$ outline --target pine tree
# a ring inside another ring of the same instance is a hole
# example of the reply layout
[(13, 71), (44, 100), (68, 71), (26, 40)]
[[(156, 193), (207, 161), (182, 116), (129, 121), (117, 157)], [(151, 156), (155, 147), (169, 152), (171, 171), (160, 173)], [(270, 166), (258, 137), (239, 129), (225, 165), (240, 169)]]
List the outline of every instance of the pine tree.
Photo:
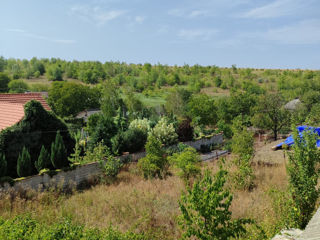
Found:
[(22, 153), (20, 154), (19, 155), (17, 165), (17, 172), (18, 176), (23, 177), (31, 175), (32, 172), (31, 159), (30, 155), (26, 147), (23, 147)]
[(4, 177), (6, 175), (7, 171), (7, 162), (4, 154), (0, 153), (0, 177)]
[(58, 130), (55, 141), (51, 146), (51, 162), (54, 167), (58, 169), (59, 168), (61, 168), (67, 166), (68, 164), (67, 152), (64, 144), (63, 139), (59, 131)]
[(38, 159), (35, 163), (35, 166), (39, 173), (40, 171), (41, 170), (45, 168), (48, 168), (49, 167), (51, 162), (50, 161), (50, 156), (48, 152), (43, 145), (42, 146)]

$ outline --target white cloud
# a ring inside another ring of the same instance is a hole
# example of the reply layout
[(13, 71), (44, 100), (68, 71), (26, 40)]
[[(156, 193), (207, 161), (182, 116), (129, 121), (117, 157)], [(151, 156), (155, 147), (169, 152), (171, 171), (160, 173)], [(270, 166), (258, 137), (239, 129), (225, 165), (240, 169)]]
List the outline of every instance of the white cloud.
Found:
[(11, 32), (23, 33), (27, 32), (25, 30), (21, 29), (5, 29), (6, 31)]
[(282, 27), (278, 28), (271, 29), (261, 34), (264, 39), (274, 41), (283, 44), (320, 44), (320, 20), (316, 19), (312, 20), (308, 20), (302, 21), (296, 24)]
[(172, 9), (168, 11), (168, 14), (172, 16), (179, 17), (191, 18), (202, 17), (210, 16), (210, 12), (207, 10), (202, 10), (196, 9), (192, 10), (180, 9)]
[(124, 15), (127, 11), (125, 10), (105, 10), (98, 6), (93, 7), (85, 5), (77, 5), (79, 6), (75, 6), (71, 7), (71, 13), (85, 20), (93, 22), (98, 25), (103, 25), (108, 22), (117, 18)]
[(193, 40), (197, 39), (204, 40), (209, 40), (215, 35), (218, 33), (218, 30), (214, 29), (182, 29), (178, 32), (178, 36), (181, 38), (188, 40)]
[(136, 16), (134, 19), (136, 23), (142, 24), (144, 22), (145, 18), (146, 17), (140, 16)]
[(49, 38), (49, 37), (37, 34), (31, 33), (25, 30), (21, 29), (4, 29), (8, 32), (13, 32), (18, 34), (22, 36), (23, 37), (28, 37), (30, 38), (42, 40), (56, 43), (67, 44), (72, 44), (76, 42), (75, 40), (65, 39), (61, 39)]
[(273, 18), (290, 15), (294, 14), (302, 9), (306, 3), (301, 0), (277, 0), (273, 2), (263, 6), (252, 9), (245, 13), (241, 15), (241, 17), (246, 18), (253, 18), (257, 19), (262, 18)]

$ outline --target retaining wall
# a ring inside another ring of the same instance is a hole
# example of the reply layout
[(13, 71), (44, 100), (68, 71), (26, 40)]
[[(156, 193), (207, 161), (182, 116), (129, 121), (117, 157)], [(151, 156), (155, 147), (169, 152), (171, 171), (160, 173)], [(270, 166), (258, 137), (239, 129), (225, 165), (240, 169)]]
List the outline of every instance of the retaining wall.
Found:
[[(57, 172), (57, 174), (51, 177), (47, 174), (31, 176), (21, 180), (16, 181), (12, 187), (6, 182), (4, 186), (1, 190), (7, 190), (12, 188), (16, 190), (23, 189), (32, 189), (37, 191), (53, 187), (65, 188), (68, 187), (78, 187), (83, 183), (89, 181), (98, 175), (102, 172), (98, 162), (96, 162), (78, 166), (73, 170)], [(219, 134), (207, 139), (201, 139), (196, 141), (184, 142), (184, 144), (191, 146), (198, 150), (201, 148), (201, 145), (205, 145), (220, 144), (223, 142), (223, 134)], [(126, 158), (130, 158), (130, 161), (137, 162), (141, 158), (146, 157), (146, 152), (139, 152), (126, 155), (120, 156), (120, 160), (125, 160)]]

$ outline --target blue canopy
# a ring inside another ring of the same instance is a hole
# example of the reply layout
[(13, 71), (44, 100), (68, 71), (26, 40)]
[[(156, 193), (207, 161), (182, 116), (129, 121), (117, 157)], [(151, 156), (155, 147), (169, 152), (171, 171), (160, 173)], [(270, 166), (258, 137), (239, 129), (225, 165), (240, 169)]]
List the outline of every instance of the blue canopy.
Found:
[[(313, 131), (313, 132), (318, 134), (319, 138), (320, 136), (320, 127), (302, 126), (298, 126), (297, 129), (300, 137), (302, 137), (304, 132), (308, 130)], [(289, 137), (285, 139), (285, 141), (275, 146), (277, 150), (278, 149), (281, 149), (284, 144), (288, 146), (290, 146), (294, 144), (294, 140), (292, 135), (289, 136)], [(317, 139), (316, 145), (318, 146), (316, 147), (320, 147), (320, 139)]]

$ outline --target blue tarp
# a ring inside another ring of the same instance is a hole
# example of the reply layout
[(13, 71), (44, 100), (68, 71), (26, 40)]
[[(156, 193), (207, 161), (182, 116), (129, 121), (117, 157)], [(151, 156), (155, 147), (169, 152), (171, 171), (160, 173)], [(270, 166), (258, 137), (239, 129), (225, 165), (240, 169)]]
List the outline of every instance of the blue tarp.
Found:
[[(313, 132), (318, 134), (319, 138), (320, 136), (320, 127), (302, 126), (298, 126), (297, 129), (299, 133), (299, 136), (302, 137), (304, 132), (307, 130), (309, 130), (313, 131)], [(282, 148), (282, 145), (285, 144), (289, 146), (293, 145), (294, 144), (294, 140), (292, 135), (290, 135), (285, 141), (277, 145), (276, 146), (277, 149)], [(317, 147), (320, 147), (320, 139), (317, 139)]]

